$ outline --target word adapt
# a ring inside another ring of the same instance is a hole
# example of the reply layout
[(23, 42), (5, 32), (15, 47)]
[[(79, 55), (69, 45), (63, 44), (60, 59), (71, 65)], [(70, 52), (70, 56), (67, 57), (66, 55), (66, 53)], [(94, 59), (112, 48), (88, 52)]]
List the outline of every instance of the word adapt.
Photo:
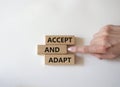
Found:
[(74, 54), (72, 55), (73, 54), (68, 54), (66, 55), (45, 55), (45, 64), (50, 65), (52, 64), (53, 65), (63, 64), (61, 65), (69, 64), (74, 64), (75, 62), (75, 61), (74, 57), (75, 59)]

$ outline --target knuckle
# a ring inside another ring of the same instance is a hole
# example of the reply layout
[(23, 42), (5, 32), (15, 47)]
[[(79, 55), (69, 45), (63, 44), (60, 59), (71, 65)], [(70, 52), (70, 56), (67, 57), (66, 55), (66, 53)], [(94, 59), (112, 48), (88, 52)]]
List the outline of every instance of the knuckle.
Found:
[(109, 39), (109, 35), (108, 34), (106, 35), (101, 36), (102, 41), (108, 41)]
[(107, 25), (103, 27), (103, 31), (109, 33), (111, 30), (113, 25)]
[(91, 49), (92, 52), (101, 53), (106, 53), (107, 51), (106, 47), (102, 46), (93, 46)]
[(107, 52), (107, 48), (104, 46), (102, 46), (98, 49), (100, 49), (102, 53), (106, 53)]
[(108, 48), (110, 44), (109, 41), (110, 40), (109, 36), (103, 36), (100, 42), (100, 43), (103, 47), (107, 47), (108, 45)]

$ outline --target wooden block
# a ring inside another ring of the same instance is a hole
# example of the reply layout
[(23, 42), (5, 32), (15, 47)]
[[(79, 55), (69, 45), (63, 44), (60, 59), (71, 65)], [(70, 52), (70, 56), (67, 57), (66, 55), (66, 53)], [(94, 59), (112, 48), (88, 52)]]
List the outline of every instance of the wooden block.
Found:
[(75, 58), (74, 54), (69, 54), (65, 55), (45, 55), (45, 64), (48, 65), (70, 65), (75, 64)]
[(67, 46), (65, 45), (38, 45), (38, 53), (39, 55), (48, 54), (66, 54), (67, 52)]
[(45, 42), (46, 40), (46, 44), (62, 44), (71, 45), (75, 45), (75, 36), (71, 35), (47, 35), (45, 39), (46, 39)]

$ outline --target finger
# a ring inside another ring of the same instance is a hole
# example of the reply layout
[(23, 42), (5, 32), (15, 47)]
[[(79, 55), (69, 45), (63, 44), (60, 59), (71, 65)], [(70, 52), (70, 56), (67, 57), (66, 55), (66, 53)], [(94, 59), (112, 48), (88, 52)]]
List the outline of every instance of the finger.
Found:
[(108, 53), (113, 55), (117, 57), (118, 56), (120, 56), (120, 44), (119, 43), (117, 44), (112, 47), (108, 49)]
[(71, 46), (73, 47), (69, 47), (68, 50), (68, 51), (76, 53), (106, 53), (107, 49), (105, 47), (101, 46), (85, 46), (81, 47), (75, 46)]
[(97, 37), (102, 35), (103, 36), (107, 36), (111, 34), (120, 34), (120, 26), (114, 25), (108, 25), (104, 26), (102, 29), (101, 28), (99, 32), (94, 35), (94, 37)]
[[(97, 45), (106, 46), (104, 47), (108, 48), (119, 43), (120, 43), (120, 38), (116, 37), (118, 38), (114, 37), (104, 37), (100, 36), (102, 37), (97, 37), (91, 40), (90, 44), (93, 45)], [(120, 35), (119, 34), (119, 36), (120, 36)]]
[(120, 32), (120, 25), (113, 25), (112, 28), (114, 32)]
[(96, 32), (93, 36), (94, 38), (104, 36), (109, 36), (109, 33), (105, 32), (98, 32), (97, 34)]
[(113, 26), (115, 25), (107, 25), (103, 27), (102, 27), (99, 32), (107, 32), (108, 33), (113, 30)]
[(91, 54), (94, 56), (100, 59), (101, 60), (104, 58), (101, 58), (101, 54)]
[(104, 53), (106, 54), (91, 54), (94, 56), (100, 59), (112, 59), (116, 57), (115, 55), (108, 53)]
[(95, 53), (91, 55), (93, 55), (99, 58), (106, 59), (113, 59), (119, 56), (120, 56), (120, 44), (116, 44), (115, 46), (108, 48), (106, 53)]
[(107, 25), (103, 27), (102, 27), (99, 32), (94, 35), (94, 37), (96, 37), (102, 35), (106, 36), (106, 35), (110, 34), (113, 30), (113, 25)]
[(93, 35), (94, 38), (105, 36), (103, 37), (111, 37), (120, 38), (120, 30), (119, 32), (117, 31), (118, 32), (111, 31), (110, 33), (104, 32), (99, 32)]
[(90, 45), (94, 45), (103, 46), (107, 48), (111, 47), (110, 38), (100, 37), (95, 37), (97, 38), (92, 39), (90, 43)]

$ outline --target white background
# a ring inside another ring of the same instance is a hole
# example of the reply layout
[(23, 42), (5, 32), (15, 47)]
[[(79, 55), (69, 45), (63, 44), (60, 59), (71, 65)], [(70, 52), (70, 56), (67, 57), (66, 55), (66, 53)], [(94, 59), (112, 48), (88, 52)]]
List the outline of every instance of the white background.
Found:
[[(92, 39), (92, 35), (98, 31), (101, 27), (107, 24), (120, 24), (120, 0), (0, 0), (0, 87), (120, 87), (120, 59), (112, 60), (100, 60), (90, 55), (79, 55), (79, 58), (77, 58), (77, 64), (70, 66), (48, 66), (44, 65), (44, 56), (38, 56), (37, 53), (37, 48), (36, 50), (38, 44), (44, 44), (44, 35), (75, 35), (75, 36), (83, 39), (85, 45), (90, 43), (88, 42)], [(82, 39), (81, 42), (77, 41), (82, 44)]]

